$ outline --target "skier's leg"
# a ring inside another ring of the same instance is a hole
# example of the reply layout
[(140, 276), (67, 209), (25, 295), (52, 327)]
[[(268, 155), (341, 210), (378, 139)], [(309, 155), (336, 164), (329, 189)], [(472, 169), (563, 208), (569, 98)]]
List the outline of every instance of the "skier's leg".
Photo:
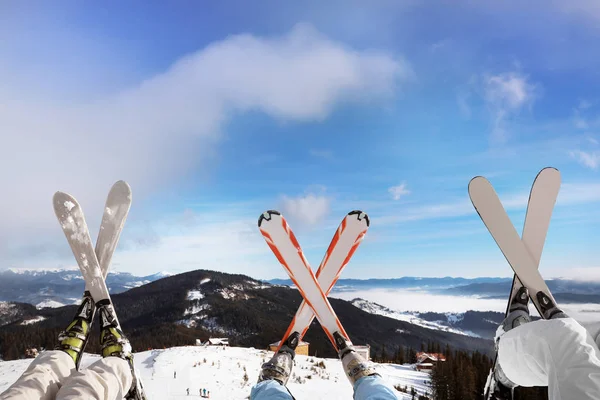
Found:
[(344, 371), (346, 375), (353, 387), (355, 400), (367, 400), (371, 399), (386, 400), (392, 400), (397, 398), (394, 389), (379, 375), (371, 364), (356, 352), (354, 348), (346, 339), (336, 332), (334, 335), (339, 351), (338, 355), (341, 360)]
[(59, 350), (52, 350), (43, 352), (33, 360), (24, 373), (18, 378), (16, 382), (0, 395), (1, 400), (13, 399), (26, 400), (52, 400), (64, 382), (75, 369), (75, 364), (73, 360), (66, 352)]
[(111, 399), (121, 399), (127, 394), (131, 387), (132, 383), (132, 375), (130, 367), (127, 361), (118, 357), (106, 357), (96, 362), (84, 371), (76, 372), (67, 380), (56, 396), (56, 400), (95, 399), (100, 400)]
[(504, 373), (509, 380), (520, 386), (528, 387), (535, 386), (548, 386), (550, 400), (570, 399), (591, 400), (600, 400), (600, 352), (594, 340), (587, 330), (571, 318), (559, 318), (550, 320), (542, 320), (522, 325), (503, 334), (499, 341), (498, 354), (498, 361)]
[(252, 388), (250, 398), (252, 400), (260, 400), (264, 399), (273, 400), (292, 400), (293, 398), (286, 387), (278, 382), (274, 380), (267, 380), (258, 383)]
[(288, 338), (281, 347), (279, 351), (268, 361), (262, 365), (257, 384), (252, 388), (250, 398), (252, 400), (259, 400), (263, 399), (276, 400), (291, 400), (293, 397), (285, 385), (290, 377), (293, 366), (293, 361), (295, 357), (295, 350), (299, 341), (299, 334), (295, 331)]

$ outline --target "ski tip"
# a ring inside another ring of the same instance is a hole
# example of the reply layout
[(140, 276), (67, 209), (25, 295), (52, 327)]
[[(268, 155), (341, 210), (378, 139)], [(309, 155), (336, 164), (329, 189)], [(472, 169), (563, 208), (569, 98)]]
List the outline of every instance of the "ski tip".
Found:
[(350, 212), (349, 211), (348, 216), (352, 216), (356, 215), (358, 220), (360, 221), (365, 220), (367, 227), (371, 226), (370, 225), (370, 220), (367, 214), (360, 210), (354, 210)]
[(262, 227), (261, 226), (264, 221), (271, 221), (273, 215), (280, 215), (281, 217), (281, 213), (275, 210), (268, 210), (261, 214), (258, 220), (258, 227)]
[(131, 188), (129, 184), (125, 181), (124, 180), (120, 180), (116, 182), (115, 182), (111, 188), (111, 191), (116, 190), (120, 190), (124, 191), (131, 192)]
[(53, 197), (53, 207), (56, 215), (59, 219), (63, 218), (72, 212), (74, 208), (79, 208), (79, 204), (75, 198), (68, 194), (63, 192), (57, 191)]
[[(54, 208), (56, 209), (65, 208), (70, 209), (74, 206), (77, 205), (77, 201), (70, 195), (64, 192), (58, 191), (53, 195), (53, 200)], [(70, 201), (70, 204), (66, 203)]]
[(560, 172), (557, 168), (553, 167), (545, 167), (537, 174), (536, 179), (536, 181), (539, 177), (548, 175), (549, 177), (553, 175), (557, 177), (560, 182), (561, 175)]
[(468, 185), (468, 190), (470, 194), (471, 192), (471, 190), (477, 185), (479, 185), (485, 183), (490, 184), (487, 178), (478, 175), (478, 176), (473, 177), (470, 181)]

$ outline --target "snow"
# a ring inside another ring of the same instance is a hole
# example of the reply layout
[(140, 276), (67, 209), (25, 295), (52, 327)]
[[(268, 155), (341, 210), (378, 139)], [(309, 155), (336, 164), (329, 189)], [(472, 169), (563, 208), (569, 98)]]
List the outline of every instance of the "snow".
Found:
[(210, 305), (208, 304), (203, 304), (199, 305), (194, 305), (184, 311), (184, 316), (187, 315), (195, 315), (202, 311), (210, 309)]
[[(374, 314), (380, 315), (398, 320), (403, 321), (426, 328), (475, 337), (480, 337), (480, 336), (472, 332), (451, 327), (444, 325), (442, 321), (428, 321), (417, 316), (412, 312), (407, 311), (403, 312), (393, 310), (379, 304), (362, 299), (355, 299), (351, 301), (354, 306), (364, 311)], [(447, 315), (449, 322), (457, 322), (464, 318), (462, 314), (448, 313)]]
[(49, 268), (37, 270), (24, 268), (9, 268), (5, 271), (9, 271), (15, 274), (25, 275), (29, 275), (34, 276), (43, 275), (47, 273), (58, 273), (68, 271), (79, 271), (79, 266), (72, 266), (74, 267), (60, 268)]
[(40, 322), (46, 319), (47, 318), (42, 316), (38, 316), (30, 319), (24, 320), (23, 320), (20, 325), (30, 325), (35, 323)]
[(73, 202), (69, 201), (65, 201), (64, 203), (65, 209), (66, 207), (68, 211), (71, 211), (75, 206), (75, 204)]
[[(142, 378), (148, 398), (166, 400), (179, 399), (186, 395), (186, 388), (190, 389), (190, 399), (199, 399), (198, 391), (201, 387), (210, 390), (210, 399), (247, 399), (253, 386), (256, 382), (261, 364), (273, 355), (271, 351), (244, 348), (215, 346), (188, 346), (135, 353), (135, 364)], [(295, 366), (287, 386), (297, 400), (311, 399), (346, 400), (352, 398), (352, 387), (344, 375), (340, 361), (336, 359), (324, 359), (298, 355), (295, 360)], [(415, 371), (411, 365), (375, 364), (377, 371), (392, 385), (407, 386), (409, 392), (412, 385), (421, 395), (429, 391), (425, 382), (431, 380), (428, 373)], [(28, 366), (32, 359), (0, 362), (0, 393), (12, 384)], [(95, 355), (85, 354), (82, 360), (82, 370), (101, 357)], [(399, 399), (404, 400), (412, 399), (408, 393), (396, 392)], [(174, 380), (174, 372), (178, 373)]]
[(48, 308), (57, 308), (65, 306), (63, 305), (65, 304), (53, 300), (47, 299), (37, 304), (36, 307), (37, 309)]
[(199, 290), (189, 290), (187, 296), (187, 300), (191, 301), (194, 300), (199, 300), (204, 298), (204, 294)]
[(210, 282), (211, 279), (209, 278), (205, 278), (200, 281), (200, 285)]
[(142, 286), (151, 282), (150, 280), (146, 280), (142, 281), (136, 281), (132, 282), (128, 285), (123, 285), (124, 288), (129, 289)]

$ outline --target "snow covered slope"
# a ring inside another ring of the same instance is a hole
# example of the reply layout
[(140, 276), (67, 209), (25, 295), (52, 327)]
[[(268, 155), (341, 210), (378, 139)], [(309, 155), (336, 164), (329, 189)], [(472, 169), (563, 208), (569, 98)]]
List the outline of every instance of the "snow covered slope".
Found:
[[(186, 397), (186, 388), (190, 389), (190, 398), (200, 398), (198, 392), (201, 387), (210, 390), (210, 399), (247, 399), (258, 376), (260, 365), (273, 355), (271, 351), (243, 348), (187, 346), (136, 353), (135, 358), (136, 365), (139, 369), (149, 398), (165, 400)], [(325, 359), (298, 355), (296, 359), (292, 377), (288, 383), (288, 387), (297, 400), (310, 399), (346, 400), (352, 398), (352, 388), (343, 373), (340, 360), (334, 359)], [(429, 374), (413, 370), (410, 365), (376, 364), (379, 373), (393, 385), (407, 386), (409, 393), (412, 386), (421, 394), (426, 394), (429, 390), (425, 382), (429, 382)], [(14, 361), (0, 362), (0, 393), (12, 384), (30, 363), (31, 359)], [(81, 367), (86, 367), (99, 358), (99, 356), (85, 354)], [(404, 400), (412, 399), (410, 395), (397, 391), (398, 398)]]
[[(429, 321), (418, 316), (419, 313), (406, 311), (404, 312), (393, 310), (379, 304), (358, 298), (351, 301), (353, 305), (367, 312), (407, 322), (427, 328), (476, 337), (480, 337), (481, 336), (473, 332), (452, 327), (444, 323), (444, 321)], [(463, 313), (445, 313), (445, 314), (449, 321), (456, 323), (463, 317)]]

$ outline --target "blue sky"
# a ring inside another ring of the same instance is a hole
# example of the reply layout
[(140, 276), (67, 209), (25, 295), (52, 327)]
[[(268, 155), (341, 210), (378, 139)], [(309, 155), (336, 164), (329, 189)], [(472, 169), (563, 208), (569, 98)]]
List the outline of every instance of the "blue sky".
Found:
[(519, 232), (522, 227), (528, 191), (537, 172), (545, 166), (558, 167), (564, 180), (540, 267), (546, 277), (600, 278), (599, 241), (600, 165), (600, 60), (594, 50), (600, 36), (600, 12), (593, 1), (504, 2), (500, 6), (464, 0), (456, 2), (381, 1), (374, 5), (356, 1), (305, 2), (301, 6), (272, 1), (245, 2), (229, 1), (207, 6), (198, 2), (106, 2), (101, 6), (66, 0), (59, 7), (35, 0), (0, 6), (0, 131), (5, 142), (0, 159), (5, 195), (1, 197), (0, 268), (49, 268), (73, 266), (73, 260), (49, 203), (55, 190), (67, 191), (80, 200), (95, 237), (105, 196), (113, 181), (125, 178), (133, 188), (134, 202), (112, 269), (139, 274), (207, 268), (264, 278), (285, 277), (256, 228), (256, 219), (266, 209), (280, 209), (288, 219), (314, 268), (320, 261), (337, 225), (349, 210), (361, 209), (369, 214), (373, 225), (343, 276), (356, 278), (414, 276), (509, 276), (512, 272), (468, 201), (467, 184), (477, 174), (491, 179)]

